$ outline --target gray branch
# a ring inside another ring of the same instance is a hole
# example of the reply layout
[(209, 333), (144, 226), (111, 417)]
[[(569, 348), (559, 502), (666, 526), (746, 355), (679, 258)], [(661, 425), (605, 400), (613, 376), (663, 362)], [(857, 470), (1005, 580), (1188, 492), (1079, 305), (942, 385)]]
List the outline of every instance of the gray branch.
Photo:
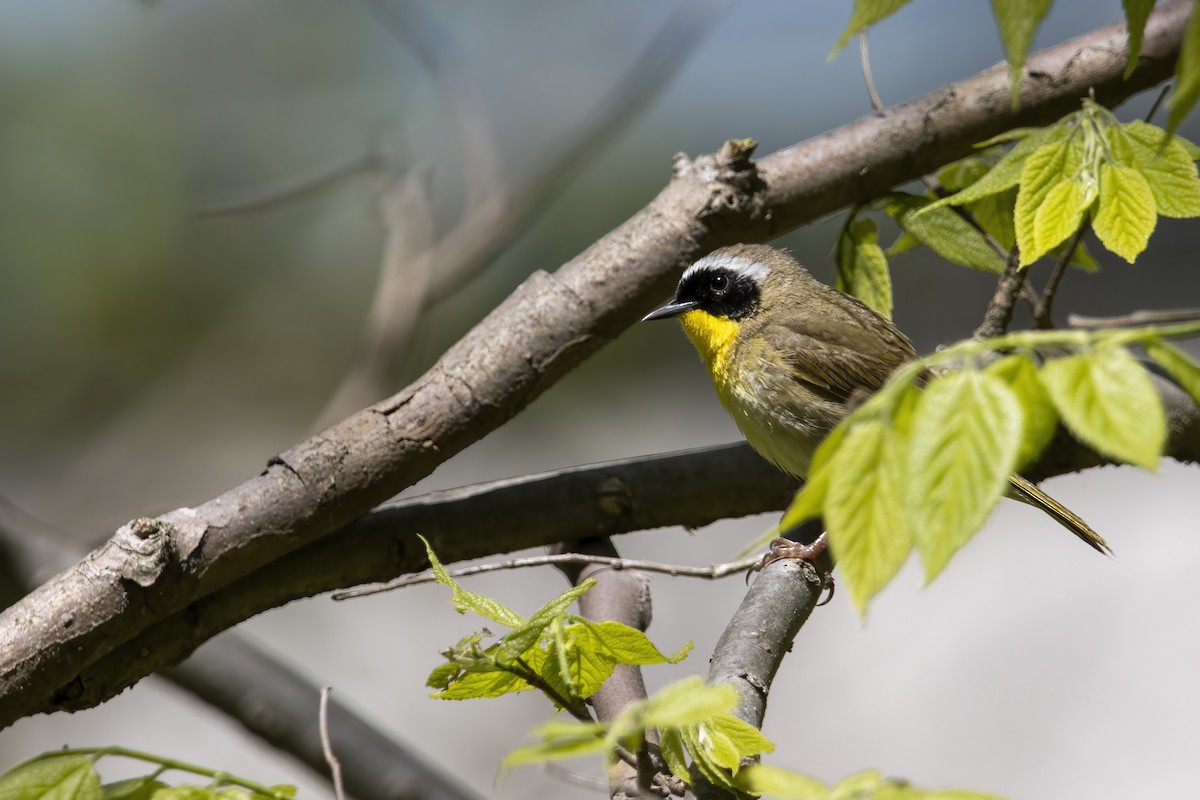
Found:
[[(730, 142), (714, 156), (676, 160), (673, 178), (652, 203), (552, 275), (538, 271), (423, 375), (401, 393), (356, 414), (270, 460), (263, 473), (198, 506), (131, 522), (86, 558), (0, 614), (0, 727), (36, 710), (69, 707), (85, 697), (108, 697), (85, 679), (100, 663), (163, 626), (179, 626), (179, 614), (225, 603), (251, 613), (254, 602), (219, 597), (219, 591), (272, 566), (361, 517), (515, 415), (562, 376), (615, 337), (668, 292), (682, 264), (715, 247), (736, 241), (763, 241), (847, 205), (866, 200), (968, 153), (972, 143), (1014, 126), (1046, 124), (1072, 109), (1090, 88), (1109, 106), (1170, 76), (1191, 4), (1179, 0), (1158, 6), (1147, 24), (1140, 67), (1125, 81), (1124, 26), (1109, 26), (1029, 58), (1018, 111), (1010, 106), (1006, 68), (1003, 64), (932, 94), (752, 162), (753, 142)], [(294, 592), (342, 578), (320, 563), (318, 576), (297, 578), (286, 590)], [(183, 625), (183, 640), (195, 642), (195, 635)]]
[[(183, 664), (165, 671), (163, 676), (183, 689), (220, 710), (267, 743), (295, 757), (327, 781), (331, 772), (323, 750), (317, 712), (321, 693), (313, 683), (241, 638), (228, 635), (217, 638), (198, 650)], [(361, 800), (475, 800), (479, 797), (414, 753), (403, 748), (371, 726), (335, 698), (328, 703), (329, 734), (342, 770), (345, 787), (351, 797)]]

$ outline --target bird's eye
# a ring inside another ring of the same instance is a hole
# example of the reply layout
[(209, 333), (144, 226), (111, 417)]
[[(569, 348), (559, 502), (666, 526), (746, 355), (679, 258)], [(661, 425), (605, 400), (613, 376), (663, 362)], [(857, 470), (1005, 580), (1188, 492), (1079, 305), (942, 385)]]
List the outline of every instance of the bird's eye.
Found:
[(722, 273), (714, 273), (710, 279), (709, 284), (711, 291), (715, 294), (723, 294), (728, 288), (729, 284), (729, 280), (728, 276)]

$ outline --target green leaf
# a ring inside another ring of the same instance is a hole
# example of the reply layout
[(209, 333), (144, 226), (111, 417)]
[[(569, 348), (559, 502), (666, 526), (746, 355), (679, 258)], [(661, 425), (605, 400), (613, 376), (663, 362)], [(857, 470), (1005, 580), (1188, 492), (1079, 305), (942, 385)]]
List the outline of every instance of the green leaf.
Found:
[(563, 633), (551, 640), (547, 648), (547, 656), (541, 672), (541, 678), (562, 697), (572, 701), (589, 697), (598, 690), (612, 673), (615, 663), (607, 659), (594, 658), (592, 653), (578, 645), (573, 634)]
[[(1068, 263), (1073, 264), (1088, 272), (1095, 272), (1098, 268), (1098, 264), (1090, 254), (1084, 241), (1080, 240), (1070, 257)], [(1060, 258), (1066, 246), (1065, 244), (1051, 249), (1051, 254), (1056, 258)]]
[(1093, 220), (1093, 228), (1098, 238), (1107, 249), (1132, 263), (1145, 248), (1156, 223), (1155, 202), (1149, 185), (1141, 173), (1134, 168), (1102, 164), (1100, 174), (1100, 196), (1099, 205)]
[(852, 295), (883, 316), (890, 319), (892, 314), (892, 287), (886, 255), (877, 243), (877, 229), (873, 220), (851, 220), (843, 230), (838, 242), (838, 271), (836, 288)]
[(555, 720), (539, 726), (534, 733), (541, 738), (540, 742), (512, 751), (502, 762), (503, 768), (532, 763), (570, 758), (607, 752), (610, 748), (606, 738), (607, 726), (603, 723), (590, 723), (563, 722)]
[(921, 246), (921, 242), (914, 236), (906, 231), (902, 231), (900, 235), (885, 252), (887, 258), (892, 259), (903, 253)]
[(212, 788), (186, 784), (181, 784), (174, 786), (168, 786), (154, 792), (151, 800), (219, 800), (217, 792)]
[(546, 659), (541, 672), (542, 679), (558, 690), (558, 695), (571, 701), (593, 694), (611, 674), (611, 667), (591, 660), (585, 667), (586, 654), (572, 642), (568, 642), (568, 638), (575, 639), (573, 632), (569, 638), (565, 626), (557, 623), (551, 627), (552, 635), (546, 649)]
[(1016, 242), (1014, 211), (1017, 191), (1014, 187), (967, 204), (964, 206), (984, 230), (994, 238), (1007, 250), (1011, 250)]
[(777, 766), (759, 763), (748, 766), (739, 773), (735, 782), (741, 791), (791, 800), (825, 800), (829, 790), (825, 784), (817, 780)]
[[(459, 700), (491, 698), (533, 689), (534, 687), (521, 677), (509, 672), (496, 670), (487, 672), (468, 672), (456, 680), (445, 690), (430, 695), (431, 698), (443, 700)], [(543, 661), (539, 658), (539, 665)]]
[(1161, 455), (1166, 433), (1164, 414), (1159, 397), (1144, 369), (1128, 351), (1120, 347), (1108, 346), (1093, 352), (1050, 360), (1041, 368), (1040, 377), (1065, 424), (1082, 441), (1098, 451), (1114, 458), (1155, 470)]
[(869, 770), (850, 775), (837, 783), (830, 792), (827, 800), (860, 800), (860, 798), (870, 798), (887, 783), (877, 770)]
[(148, 776), (144, 776), (106, 784), (101, 787), (104, 800), (148, 800), (159, 789), (163, 788), (167, 785)]
[(597, 581), (589, 579), (579, 585), (568, 589), (545, 604), (524, 623), (499, 640), (499, 645), (504, 656), (511, 659), (520, 656), (535, 646), (542, 636), (545, 629), (562, 617), (567, 608), (594, 586)]
[(461, 588), (450, 576), (438, 560), (429, 543), (423, 536), (419, 536), (426, 550), (426, 554), (437, 582), (452, 588), (451, 602), (460, 614), (464, 614), (469, 610), (505, 626), (515, 628), (524, 624), (525, 619), (504, 605), (488, 597)]
[(1136, 68), (1141, 51), (1145, 25), (1147, 19), (1157, 0), (1122, 0), (1126, 18), (1128, 31), (1128, 61), (1124, 76), (1127, 80)]
[(1045, 128), (1037, 127), (1018, 127), (1010, 129), (981, 142), (975, 144), (974, 147), (978, 149), (983, 149), (1010, 142), (1022, 140), (1045, 130)]
[(977, 155), (967, 157), (951, 163), (938, 170), (935, 174), (936, 181), (947, 191), (954, 192), (962, 190), (979, 180), (990, 170), (993, 165), (982, 157)]
[(694, 726), (690, 740), (696, 743), (699, 751), (690, 747), (697, 761), (706, 760), (714, 767), (719, 769), (730, 778), (738, 773), (743, 761), (774, 750), (774, 744), (755, 727), (727, 713), (722, 713)]
[(822, 516), (828, 489), (830, 471), (825, 467), (833, 461), (840, 446), (845, 437), (848, 426), (844, 423), (838, 425), (821, 443), (814, 453), (806, 480), (785, 512), (778, 526), (779, 531), (790, 531), (807, 521)]
[(1156, 338), (1143, 343), (1147, 354), (1168, 372), (1167, 373), (1200, 405), (1200, 366), (1185, 353), (1171, 344)]
[[(587, 698), (592, 696), (612, 673), (616, 664), (636, 664), (677, 663), (687, 656), (692, 647), (691, 642), (670, 656), (661, 653), (642, 632), (616, 621), (595, 622), (579, 619), (566, 627), (563, 636), (551, 642), (542, 676), (553, 687), (570, 698)], [(568, 672), (567, 683), (563, 681), (558, 672), (560, 660), (565, 662)]]
[(817, 470), (810, 467), (809, 474), (789, 505), (777, 527), (777, 531), (789, 531), (808, 521), (822, 516), (829, 482), (830, 471), (826, 470)]
[(1095, 199), (1094, 195), (1090, 197), (1086, 194), (1083, 180), (1074, 179), (1062, 182), (1054, 186), (1048, 193), (1036, 212), (1034, 220), (1033, 248), (1037, 253), (1045, 253), (1062, 243), (1077, 230), (1086, 211)]
[(1053, 0), (990, 0), (1010, 67), (1010, 80), (1012, 87), (1012, 108), (1018, 107), (1021, 73), (1036, 30), (1052, 4)]
[(426, 680), (426, 687), (442, 690), (448, 688), (453, 681), (458, 677), (463, 670), (458, 664), (448, 662), (439, 665), (432, 670)]
[(724, 771), (729, 775), (735, 774), (740, 764), (739, 751), (729, 738), (711, 728), (711, 723), (716, 721), (715, 717), (707, 723), (697, 725), (693, 731), (694, 741), (698, 747), (693, 752), (697, 759), (706, 758), (712, 766)]
[(1021, 266), (1028, 266), (1047, 252), (1049, 247), (1039, 249), (1035, 231), (1037, 213), (1051, 191), (1059, 184), (1075, 177), (1082, 163), (1083, 147), (1081, 142), (1072, 139), (1041, 146), (1029, 156), (1021, 170), (1020, 185), (1015, 206), (1014, 219)]
[(101, 800), (102, 792), (93, 761), (85, 757), (61, 757), (29, 761), (17, 766), (0, 777), (0, 800)]
[(851, 18), (847, 26), (829, 54), (830, 59), (838, 52), (854, 37), (861, 31), (881, 21), (894, 13), (911, 0), (855, 0)]
[(617, 663), (632, 665), (645, 665), (663, 663), (680, 663), (691, 651), (693, 646), (690, 641), (673, 654), (665, 655), (655, 646), (643, 632), (619, 622), (613, 621), (596, 622), (588, 620), (579, 620), (580, 629), (588, 634), (587, 646), (605, 653)]
[(1175, 88), (1167, 102), (1170, 112), (1167, 130), (1173, 133), (1200, 97), (1200, 14), (1193, 5), (1186, 27), (1176, 67), (1176, 75)]
[(773, 752), (775, 748), (774, 744), (756, 727), (729, 713), (722, 713), (715, 716), (700, 726), (713, 740), (720, 739), (729, 754), (721, 764), (736, 773), (740, 767), (742, 759), (754, 757)]
[(1200, 216), (1200, 180), (1195, 162), (1182, 140), (1157, 127), (1141, 121), (1137, 121), (1107, 128), (1107, 138), (1118, 165), (1134, 168), (1142, 174), (1149, 186), (1158, 212), (1162, 216), (1180, 218)]
[(927, 198), (897, 193), (890, 196), (887, 211), (901, 227), (939, 255), (955, 264), (998, 274), (1004, 270), (1004, 261), (988, 244), (981, 233), (950, 208), (940, 207), (931, 209), (935, 204)]
[(1051, 400), (1038, 378), (1037, 367), (1026, 355), (1013, 354), (1002, 358), (986, 367), (986, 373), (1002, 380), (1013, 393), (1021, 407), (1024, 420), (1023, 431), (1014, 471), (1018, 472), (1036, 460), (1054, 437), (1058, 424), (1058, 417)]
[(1023, 422), (1020, 403), (1003, 381), (985, 372), (961, 371), (935, 378), (925, 389), (913, 417), (909, 460), (910, 488), (909, 499), (918, 549), (921, 553), (928, 581), (937, 576), (953, 555), (980, 529), (1004, 492), (1021, 444)]
[(1174, 141), (1177, 141), (1184, 149), (1190, 158), (1194, 161), (1200, 160), (1200, 147), (1178, 134), (1174, 134)]
[[(1027, 159), (1041, 147), (1066, 140), (1070, 132), (1070, 126), (1063, 121), (1026, 135), (983, 177), (962, 191), (927, 206), (927, 212), (945, 205), (961, 205), (977, 201), (985, 197), (1003, 192), (1018, 185)], [(1029, 129), (1015, 129), (1007, 133), (1011, 135)], [(990, 140), (983, 145), (989, 145), (995, 140)]]
[(672, 727), (681, 728), (702, 723), (717, 715), (730, 712), (737, 705), (738, 697), (736, 689), (728, 684), (707, 684), (699, 676), (689, 676), (664, 687), (649, 698), (640, 712), (645, 727)]
[(895, 575), (906, 559), (913, 545), (912, 531), (905, 506), (906, 464), (903, 438), (886, 424), (875, 419), (850, 426), (836, 454), (835, 463), (831, 465), (824, 514), (831, 547), (853, 600), (860, 611), (864, 611), (867, 603)]
[(705, 746), (705, 742), (701, 740), (698, 729), (694, 727), (683, 728), (679, 732), (685, 746), (693, 757), (692, 765), (703, 777), (707, 782), (727, 792), (732, 792), (736, 787), (734, 783), (732, 774), (715, 761)]
[(693, 781), (687, 767), (688, 755), (678, 728), (664, 727), (659, 732), (661, 753), (671, 773), (690, 785)]

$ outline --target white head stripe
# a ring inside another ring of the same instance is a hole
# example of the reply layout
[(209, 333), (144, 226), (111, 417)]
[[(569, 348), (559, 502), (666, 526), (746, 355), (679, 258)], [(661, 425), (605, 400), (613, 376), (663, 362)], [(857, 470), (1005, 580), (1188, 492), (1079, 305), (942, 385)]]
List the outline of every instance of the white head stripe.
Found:
[(687, 269), (683, 275), (682, 280), (686, 280), (694, 273), (713, 268), (725, 268), (740, 275), (750, 278), (756, 283), (761, 284), (770, 272), (770, 268), (763, 262), (729, 254), (725, 252), (718, 251), (703, 257)]

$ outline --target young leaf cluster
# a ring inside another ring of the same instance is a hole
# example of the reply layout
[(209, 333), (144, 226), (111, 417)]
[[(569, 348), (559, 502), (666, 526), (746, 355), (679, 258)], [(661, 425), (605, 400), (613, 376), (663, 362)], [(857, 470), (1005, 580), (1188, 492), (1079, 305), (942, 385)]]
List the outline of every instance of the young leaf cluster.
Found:
[(1132, 263), (1144, 249), (1159, 217), (1200, 217), (1200, 184), (1195, 159), (1200, 154), (1193, 145), (1143, 121), (1120, 123), (1106, 109), (1087, 99), (1081, 109), (1047, 128), (1016, 130), (1004, 136), (1018, 143), (989, 170), (957, 193), (929, 204), (916, 216), (942, 211), (947, 205), (964, 207), (976, 214), (980, 203), (990, 200), (1009, 208), (1022, 268), (1063, 246), (1085, 221), (1090, 224), (1104, 247)]
[(449, 700), (495, 697), (536, 688), (548, 696), (555, 704), (581, 718), (590, 716), (582, 702), (594, 694), (611, 674), (616, 664), (642, 665), (680, 662), (691, 650), (690, 642), (674, 654), (663, 655), (642, 632), (615, 621), (594, 622), (567, 613), (568, 607), (595, 585), (590, 580), (555, 597), (527, 619), (495, 600), (462, 588), (451, 578), (422, 537), (436, 580), (452, 589), (451, 601), (460, 613), (471, 611), (511, 630), (485, 647), (486, 631), (468, 635), (442, 653), (447, 660), (430, 673), (426, 685), (438, 690), (432, 697)]
[(567, 722), (551, 722), (537, 729), (540, 742), (514, 751), (505, 760), (505, 767), (603, 753), (611, 762), (618, 747), (634, 753), (644, 747), (648, 730), (657, 730), (660, 741), (659, 753), (664, 764), (672, 774), (689, 784), (694, 782), (694, 775), (702, 775), (709, 783), (730, 791), (738, 789), (738, 774), (748, 760), (773, 750), (773, 744), (756, 728), (731, 714), (738, 700), (736, 690), (730, 685), (709, 685), (693, 676), (669, 685), (645, 700), (629, 704), (615, 720), (604, 723), (579, 724)]
[[(816, 450), (807, 481), (779, 524), (785, 531), (810, 518), (822, 517), (843, 579), (860, 611), (890, 581), (915, 547), (920, 553), (928, 581), (938, 576), (949, 560), (981, 527), (1009, 486), (1010, 476), (1035, 460), (1049, 443), (1060, 421), (1080, 440), (1112, 459), (1154, 470), (1165, 444), (1166, 426), (1161, 401), (1141, 363), (1127, 349), (1138, 344), (1200, 402), (1200, 366), (1163, 339), (1200, 334), (1200, 323), (1174, 326), (1101, 331), (1026, 331), (988, 340), (967, 340), (899, 369), (885, 387), (846, 418)], [(1009, 353), (985, 366), (980, 364), (994, 352)], [(1040, 364), (1034, 360), (1042, 354), (1056, 355)]]
[[(0, 797), (4, 800), (290, 800), (295, 797), (295, 786), (268, 786), (222, 772), (124, 748), (106, 748), (63, 750), (46, 753), (24, 762), (0, 776)], [(95, 763), (106, 756), (120, 756), (148, 762), (157, 768), (145, 776), (102, 784)], [(210, 779), (205, 785), (178, 784), (169, 785), (158, 778), (166, 771), (182, 771)]]
[(922, 789), (902, 780), (886, 778), (874, 770), (852, 774), (831, 787), (815, 779), (767, 764), (756, 764), (744, 770), (739, 777), (739, 786), (745, 791), (764, 796), (796, 800), (1000, 800), (996, 795), (960, 789)]
[[(992, 10), (1009, 65), (1013, 104), (1017, 104), (1022, 71), (1037, 29), (1052, 7), (1054, 0), (991, 0)], [(1175, 90), (1168, 102), (1170, 113), (1168, 131), (1173, 132), (1200, 98), (1200, 15), (1194, 7), (1188, 21), (1176, 69)], [(848, 25), (834, 46), (831, 56), (839, 51), (856, 35), (900, 10), (909, 0), (855, 0)], [(1122, 0), (1128, 31), (1128, 50), (1127, 79), (1136, 68), (1143, 44), (1145, 25), (1157, 0)]]
[(758, 763), (760, 755), (774, 751), (774, 746), (760, 731), (730, 713), (738, 701), (736, 691), (731, 685), (707, 685), (699, 677), (689, 677), (663, 688), (645, 701), (632, 704), (610, 723), (551, 722), (536, 730), (541, 741), (513, 752), (505, 759), (505, 767), (598, 754), (603, 754), (611, 761), (618, 746), (635, 753), (646, 743), (646, 731), (656, 729), (661, 742), (660, 756), (673, 775), (694, 786), (695, 777), (702, 777), (710, 784), (740, 797), (748, 794), (799, 800), (999, 800), (993, 795), (963, 790), (924, 790), (902, 781), (885, 778), (874, 770), (849, 776), (831, 787), (813, 778), (777, 766)]

